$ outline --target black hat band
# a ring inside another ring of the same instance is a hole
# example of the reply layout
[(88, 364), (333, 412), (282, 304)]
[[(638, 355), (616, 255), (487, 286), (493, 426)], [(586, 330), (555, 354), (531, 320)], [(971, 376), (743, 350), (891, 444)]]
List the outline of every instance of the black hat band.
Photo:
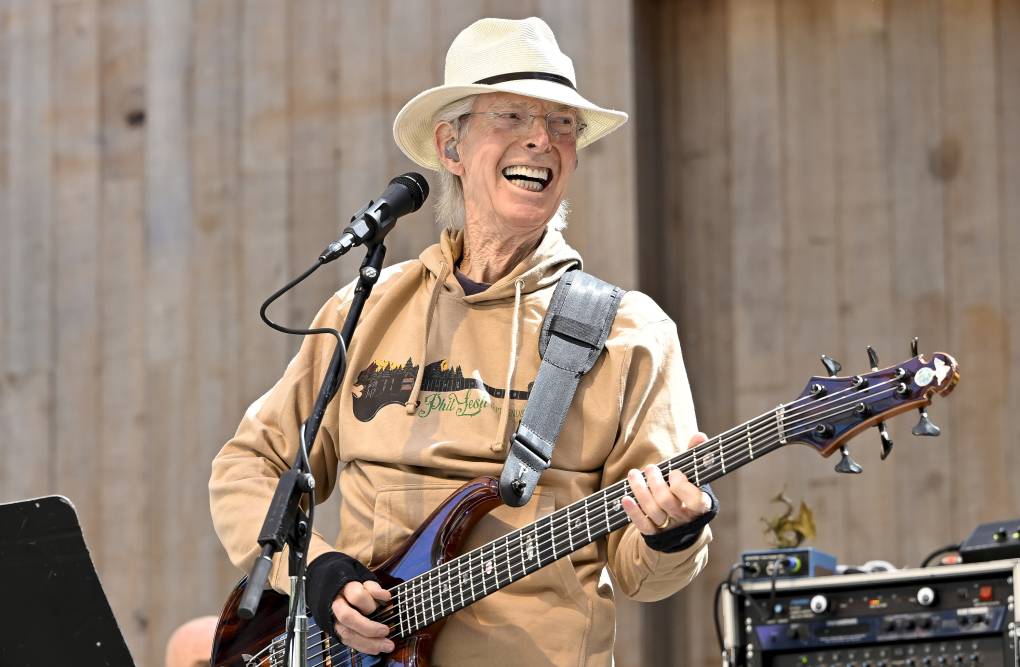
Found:
[(561, 75), (543, 72), (514, 72), (489, 77), (478, 80), (473, 84), (488, 85), (514, 80), (533, 79), (544, 80), (564, 85), (576, 91), (574, 84), (567, 78)]

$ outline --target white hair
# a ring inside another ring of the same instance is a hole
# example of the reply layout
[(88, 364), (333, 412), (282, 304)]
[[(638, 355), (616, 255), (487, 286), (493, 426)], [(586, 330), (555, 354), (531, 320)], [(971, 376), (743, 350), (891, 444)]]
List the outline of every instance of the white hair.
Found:
[[(442, 228), (462, 229), (465, 222), (464, 192), (460, 177), (448, 171), (440, 159), (438, 174), (438, 190), (434, 206), (437, 224)], [(472, 95), (452, 102), (441, 108), (433, 117), (433, 127), (444, 121), (451, 124), (458, 136), (467, 131), (467, 120), (462, 121), (462, 117), (471, 112), (478, 95)], [(569, 212), (569, 202), (564, 198), (560, 203), (556, 213), (554, 227), (557, 231), (567, 227), (567, 216)]]

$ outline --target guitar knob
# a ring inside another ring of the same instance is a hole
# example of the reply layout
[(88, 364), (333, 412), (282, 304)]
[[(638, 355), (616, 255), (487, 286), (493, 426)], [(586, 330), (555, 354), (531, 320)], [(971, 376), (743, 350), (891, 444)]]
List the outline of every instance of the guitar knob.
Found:
[(823, 354), (821, 356), (821, 361), (827, 372), (830, 377), (837, 375), (842, 368), (840, 363), (827, 355)]
[(845, 445), (840, 448), (841, 455), (841, 459), (834, 467), (835, 471), (839, 473), (860, 474), (864, 469), (855, 461), (851, 457), (848, 449)]
[[(920, 416), (918, 423), (913, 428), (911, 432), (914, 436), (936, 437), (940, 435), (940, 428), (932, 422), (928, 416), (926, 408), (922, 406), (919, 410)], [(915, 335), (911, 343), (911, 352), (914, 357), (918, 357), (918, 339)]]
[(912, 435), (919, 436), (936, 437), (940, 435), (940, 428), (931, 421), (927, 413), (927, 409), (923, 407), (919, 409), (920, 417), (918, 423), (912, 428)]

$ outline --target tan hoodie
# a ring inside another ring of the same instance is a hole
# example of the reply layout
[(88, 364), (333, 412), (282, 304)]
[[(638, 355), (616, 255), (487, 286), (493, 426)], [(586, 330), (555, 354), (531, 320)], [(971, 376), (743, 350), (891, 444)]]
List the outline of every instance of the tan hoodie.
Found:
[[(452, 270), (462, 250), (462, 233), (448, 231), (416, 260), (385, 269), (365, 308), (348, 355), (348, 369), (340, 391), (328, 410), (311, 456), (319, 502), (338, 484), (342, 494), (340, 532), (334, 547), (374, 567), (384, 561), (446, 497), (466, 481), (483, 474), (498, 477), (506, 454), (505, 444), (519, 420), (539, 365), (538, 334), (557, 280), (581, 258), (551, 227), (534, 253), (486, 291), (466, 297)], [(530, 502), (523, 508), (498, 507), (475, 527), (466, 548), (475, 548), (626, 477), (627, 470), (675, 456), (696, 430), (694, 409), (673, 321), (646, 295), (631, 291), (622, 300), (603, 355), (580, 384), (559, 439), (552, 462)], [(692, 548), (670, 555), (651, 550), (632, 524), (450, 616), (433, 650), (433, 664), (441, 667), (535, 665), (611, 665), (615, 620), (612, 586), (600, 575), (607, 566), (618, 591), (646, 602), (662, 599), (684, 587), (705, 565), (711, 533), (707, 527)], [(213, 523), (233, 563), (247, 572), (258, 551), (256, 539), (276, 482), (295, 457), (300, 426), (310, 409), (333, 350), (333, 337), (309, 336), (276, 385), (248, 409), (235, 435), (213, 460), (210, 494)], [(351, 284), (337, 292), (318, 313), (313, 326), (341, 327), (354, 290)], [(278, 558), (271, 577), (273, 587), (286, 592), (286, 560)], [(335, 548), (316, 534), (308, 559)]]

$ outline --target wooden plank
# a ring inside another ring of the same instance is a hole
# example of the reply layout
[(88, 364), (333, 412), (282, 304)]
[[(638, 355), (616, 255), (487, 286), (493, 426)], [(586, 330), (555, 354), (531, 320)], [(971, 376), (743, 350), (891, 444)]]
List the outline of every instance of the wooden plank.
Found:
[[(9, 80), (11, 33), (11, 9), (8, 3), (0, 4), (0, 232), (6, 240), (14, 237), (14, 224), (10, 215), (10, 136), (9, 127), (11, 98)], [(3, 284), (0, 289), (0, 366), (5, 371), (0, 378), (0, 433), (11, 433), (11, 422), (16, 414), (9, 408), (10, 402), (8, 397), (12, 389), (7, 380), (10, 352), (8, 345), (11, 335), (10, 328), (13, 321), (9, 309), (10, 295), (7, 267), (11, 266), (10, 257), (10, 244), (6, 242), (0, 247), (0, 258), (3, 262)], [(6, 487), (8, 479), (12, 477), (16, 461), (12, 447), (4, 447), (0, 453), (0, 488)], [(12, 499), (5, 494), (1, 496), (4, 500)]]
[[(740, 421), (734, 413), (732, 351), (733, 342), (731, 289), (732, 249), (730, 220), (720, 214), (729, 208), (729, 158), (727, 12), (725, 3), (694, 1), (663, 4), (661, 24), (670, 32), (663, 34), (663, 57), (671, 61), (656, 85), (671, 88), (659, 125), (661, 135), (647, 140), (665, 143), (665, 161), (638, 160), (647, 172), (663, 172), (663, 183), (659, 186), (668, 204), (664, 223), (669, 225), (669, 237), (660, 280), (673, 284), (674, 298), (666, 309), (677, 321), (688, 373), (695, 395), (699, 428), (713, 435)], [(739, 493), (740, 478), (731, 478), (714, 485), (727, 511), (713, 521), (714, 538), (708, 569), (670, 602), (668, 615), (660, 619), (646, 616), (649, 628), (646, 642), (657, 636), (670, 638), (668, 648), (657, 657), (668, 664), (696, 664), (718, 654), (712, 619), (704, 610), (710, 606), (716, 583), (725, 577), (738, 546), (736, 516), (730, 503)], [(641, 219), (641, 234), (656, 221)], [(635, 121), (644, 122), (644, 108)], [(676, 165), (662, 170), (663, 164)]]
[[(338, 81), (336, 46), (339, 29), (339, 6), (329, 0), (308, 0), (298, 3), (288, 3), (288, 97), (289, 166), (291, 187), (289, 193), (288, 238), (291, 273), (302, 271), (313, 264), (325, 246), (337, 237), (342, 226), (336, 216), (335, 163), (340, 146), (336, 132)], [(288, 320), (301, 326), (309, 323), (325, 301), (338, 288), (333, 271), (323, 271), (305, 283), (287, 303)], [(340, 263), (357, 266), (361, 252), (356, 251)], [(377, 190), (365, 195), (366, 199), (377, 196), (384, 184), (376, 184)], [(292, 336), (291, 345), (300, 342)]]
[(146, 448), (147, 424), (145, 369), (146, 312), (145, 308), (144, 151), (146, 34), (144, 6), (133, 0), (118, 0), (101, 3), (99, 17), (101, 128), (100, 260), (99, 265), (101, 359), (100, 378), (100, 429), (99, 474), (101, 529), (93, 544), (96, 563), (110, 602), (134, 658), (144, 665), (157, 660), (148, 641), (150, 622), (150, 574), (148, 531), (152, 491), (145, 482), (148, 473)]
[[(871, 344), (887, 364), (906, 357), (904, 337), (895, 318), (891, 317), (893, 295), (892, 268), (893, 264), (885, 149), (886, 83), (884, 63), (885, 9), (883, 2), (864, 3), (835, 3), (835, 49), (838, 99), (836, 137), (839, 262), (838, 325), (844, 336), (841, 360), (848, 375), (869, 368), (865, 348)], [(820, 518), (829, 526), (832, 540), (823, 542), (848, 563), (861, 562), (878, 557), (892, 558), (894, 554), (876, 553), (876, 546), (895, 541), (895, 528), (890, 495), (895, 482), (894, 466), (880, 464), (877, 432), (865, 433), (851, 446), (855, 457), (867, 470), (869, 492), (865, 494), (849, 479), (835, 480), (839, 488), (840, 508)]]
[[(339, 22), (340, 41), (346, 48), (336, 50), (336, 64), (339, 76), (336, 124), (336, 136), (342, 141), (336, 166), (335, 185), (337, 193), (337, 225), (346, 224), (354, 213), (381, 192), (392, 175), (387, 173), (387, 151), (380, 148), (393, 144), (391, 126), (396, 110), (389, 110), (387, 98), (386, 65), (383, 58), (362, 58), (357, 55), (377, 49), (377, 35), (385, 31), (385, 8), (382, 3), (365, 0), (341, 4)], [(332, 274), (338, 285), (345, 284), (356, 277), (359, 262), (352, 259), (335, 263)], [(431, 204), (437, 196), (434, 191), (416, 220), (432, 230), (434, 226), (420, 216), (431, 216)], [(425, 175), (434, 187), (436, 181), (431, 173)], [(401, 220), (399, 234), (410, 220)], [(391, 264), (398, 260), (388, 255), (386, 263)]]
[(148, 41), (146, 149), (145, 158), (146, 302), (146, 393), (151, 407), (147, 426), (149, 491), (163, 519), (149, 523), (150, 567), (161, 575), (150, 582), (152, 601), (159, 601), (151, 607), (153, 631), (149, 635), (149, 654), (157, 655), (177, 620), (173, 611), (187, 608), (195, 592), (179, 583), (190, 579), (197, 557), (190, 518), (178, 509), (189, 507), (194, 490), (187, 482), (192, 462), (190, 451), (197, 440), (194, 393), (188, 382), (186, 360), (189, 352), (188, 331), (191, 293), (202, 286), (191, 282), (191, 178), (188, 145), (188, 88), (191, 3), (148, 0)]
[(181, 608), (174, 609), (170, 627), (201, 614), (216, 613), (231, 582), (238, 578), (208, 520), (208, 463), (233, 432), (245, 406), (237, 379), (241, 377), (239, 277), (241, 266), (239, 254), (244, 222), (239, 215), (239, 181), (241, 56), (240, 52), (242, 0), (217, 0), (195, 3), (191, 24), (192, 65), (189, 123), (192, 211), (190, 276), (200, 288), (192, 291), (187, 362), (188, 384), (195, 399), (188, 408), (195, 426), (194, 439), (180, 444), (178, 452), (187, 461), (181, 512), (190, 517), (195, 556), (202, 566), (192, 569), (190, 595)]
[[(437, 45), (433, 37), (438, 19), (432, 7), (424, 2), (404, 2), (400, 0), (386, 0), (383, 4), (383, 24), (385, 35), (380, 56), (384, 60), (386, 93), (382, 114), (386, 124), (391, 127), (393, 119), (401, 107), (415, 95), (440, 83), (434, 79), (435, 63), (444, 59), (448, 45)], [(417, 257), (423, 249), (437, 240), (431, 208), (423, 206), (421, 210), (400, 220), (400, 233), (387, 236), (388, 250), (386, 260), (389, 264)], [(420, 167), (411, 162), (400, 152), (392, 138), (388, 138), (375, 153), (386, 166), (387, 179), (408, 171), (421, 171)], [(378, 184), (370, 193), (361, 195), (365, 202), (386, 186), (384, 182)]]
[(1008, 419), (1003, 388), (1007, 386), (1006, 350), (1009, 343), (1002, 306), (1002, 284), (998, 150), (994, 8), (992, 2), (948, 0), (942, 4), (944, 141), (957, 144), (960, 156), (954, 174), (948, 179), (945, 196), (947, 291), (949, 301), (950, 343), (959, 358), (965, 360), (968, 376), (974, 380), (962, 383), (949, 401), (955, 445), (950, 451), (952, 475), (949, 520), (953, 533), (962, 538), (978, 523), (1002, 517), (1002, 503), (1014, 481), (1003, 465), (1006, 460), (1005, 449), (1016, 445), (1006, 440), (1005, 424)]
[(61, 380), (55, 384), (55, 400), (60, 409), (54, 411), (55, 488), (73, 500), (88, 540), (93, 529), (98, 530), (102, 517), (99, 511), (98, 463), (100, 416), (98, 387), (100, 362), (99, 319), (99, 205), (100, 201), (99, 108), (99, 53), (98, 8), (95, 0), (56, 4), (53, 9), (53, 86), (60, 94), (53, 110), (53, 143), (54, 223), (60, 231), (56, 246), (53, 279), (55, 283), (55, 363)]
[[(830, 3), (783, 2), (781, 25), (784, 86), (783, 90), (785, 231), (785, 255), (787, 322), (787, 350), (782, 364), (786, 370), (781, 400), (787, 400), (813, 376), (823, 371), (817, 359), (822, 351), (837, 356), (843, 340), (838, 311), (842, 279), (837, 270), (837, 126), (836, 64), (833, 46), (836, 20)], [(829, 529), (838, 525), (843, 509), (838, 501), (842, 480), (833, 475), (830, 463), (822, 462), (806, 448), (786, 453), (789, 462), (771, 490), (772, 497), (784, 488), (791, 499), (807, 501), (819, 520), (819, 546), (835, 553), (842, 553), (843, 532)], [(773, 516), (782, 508), (772, 503), (758, 514)]]
[[(1020, 306), (1016, 297), (1020, 292), (1020, 269), (1015, 260), (1020, 256), (1020, 190), (1014, 185), (1020, 182), (1020, 116), (1020, 79), (1014, 74), (1020, 71), (1020, 3), (1001, 0), (998, 4), (997, 64), (999, 173), (1000, 209), (999, 214), (1002, 243), (1001, 265), (1003, 269), (1002, 309), (1007, 317), (1011, 343), (1008, 347), (1009, 355), (1002, 364), (1011, 370), (1020, 367), (1020, 346), (1016, 342), (1020, 336)], [(1006, 409), (1006, 426), (1003, 471), (1020, 471), (1020, 421), (1014, 416), (1020, 413), (1020, 373), (1007, 373), (1008, 386), (1003, 389), (1008, 397)], [(1006, 496), (997, 500), (1002, 508), (1020, 508), (1020, 491), (1015, 484), (1006, 484)]]
[[(732, 177), (730, 207), (733, 235), (733, 283), (734, 369), (735, 409), (739, 419), (759, 414), (789, 390), (783, 371), (775, 361), (786, 356), (784, 259), (783, 194), (781, 179), (781, 143), (778, 20), (775, 3), (737, 0), (729, 5), (729, 40), (730, 160)], [(737, 505), (742, 508), (758, 508), (777, 492), (775, 480), (783, 479), (791, 450), (771, 456), (741, 478)], [(759, 544), (761, 527), (756, 511), (740, 513), (737, 530), (745, 545)]]
[[(923, 351), (949, 350), (946, 292), (943, 200), (944, 194), (944, 171), (938, 158), (942, 142), (941, 73), (938, 5), (930, 0), (912, 0), (888, 4), (888, 80), (897, 84), (888, 86), (889, 141), (886, 161), (889, 166), (891, 206), (894, 299), (893, 310), (900, 325), (895, 332), (898, 338), (918, 335)], [(938, 440), (921, 440), (909, 435), (915, 421), (914, 415), (905, 415), (889, 424), (897, 448), (892, 457), (897, 483), (892, 486), (895, 532), (900, 537), (888, 545), (896, 550), (885, 556), (895, 563), (917, 565), (933, 549), (963, 537), (952, 533), (944, 513), (930, 510), (950, 507), (950, 448), (955, 446), (946, 404), (935, 404), (930, 415), (945, 431)], [(905, 358), (909, 351), (905, 340), (892, 340), (889, 359)]]
[[(584, 178), (584, 215), (580, 209), (574, 219), (577, 234), (571, 236), (585, 260), (587, 269), (606, 280), (630, 289), (637, 285), (637, 237), (635, 180), (635, 123), (631, 121), (611, 135), (581, 151), (577, 178)], [(586, 3), (584, 10), (588, 18), (583, 49), (576, 54), (580, 90), (587, 98), (604, 107), (628, 111), (633, 118), (635, 97), (632, 74), (633, 52), (632, 40), (625, 37), (633, 33), (631, 4), (606, 0)]]
[(0, 479), (0, 497), (9, 500), (47, 493), (53, 490), (53, 363), (52, 354), (53, 304), (53, 280), (51, 269), (53, 256), (51, 142), (48, 120), (51, 107), (50, 72), (51, 17), (48, 4), (19, 0), (8, 4), (8, 121), (7, 208), (4, 214), (10, 221), (9, 235), (5, 239), (5, 351), (4, 400), (6, 439), (12, 445), (4, 448), (4, 462)]
[[(250, 403), (267, 390), (281, 374), (288, 357), (289, 340), (262, 324), (258, 314), (261, 303), (286, 282), (289, 268), (287, 256), (288, 228), (287, 224), (288, 174), (286, 5), (272, 0), (251, 0), (244, 3), (242, 13), (241, 136), (240, 159), (241, 219), (245, 221), (241, 244), (241, 315), (242, 401)], [(285, 304), (278, 304), (269, 314), (276, 319), (286, 316)]]

